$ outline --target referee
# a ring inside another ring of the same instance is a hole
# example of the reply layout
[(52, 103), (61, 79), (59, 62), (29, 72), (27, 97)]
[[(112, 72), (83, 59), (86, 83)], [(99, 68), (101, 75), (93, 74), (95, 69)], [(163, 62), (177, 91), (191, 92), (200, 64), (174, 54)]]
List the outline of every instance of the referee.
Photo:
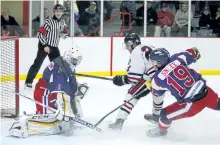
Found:
[(66, 26), (64, 21), (62, 18), (63, 13), (65, 9), (61, 4), (57, 4), (54, 6), (53, 13), (54, 11), (54, 16), (48, 19), (46, 19), (45, 23), (39, 28), (38, 33), (38, 39), (39, 39), (37, 56), (36, 57), (33, 64), (30, 68), (25, 82), (25, 87), (32, 88), (32, 85), (33, 81), (37, 74), (43, 62), (47, 55), (48, 55), (50, 61), (52, 61), (56, 58), (60, 56), (60, 52), (58, 47), (59, 45), (60, 37), (66, 38), (68, 34), (67, 29), (66, 31), (65, 26)]

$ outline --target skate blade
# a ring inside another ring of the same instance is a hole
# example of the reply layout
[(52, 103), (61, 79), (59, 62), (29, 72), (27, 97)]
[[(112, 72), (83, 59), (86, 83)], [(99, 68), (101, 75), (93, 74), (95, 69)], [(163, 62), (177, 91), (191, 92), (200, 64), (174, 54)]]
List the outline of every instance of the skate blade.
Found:
[(153, 138), (165, 137), (167, 134), (167, 132), (161, 133), (162, 132), (152, 133), (152, 130), (148, 130), (147, 132), (146, 130), (146, 136)]
[(107, 125), (108, 129), (108, 131), (113, 132), (119, 132), (123, 129), (120, 130), (118, 129), (114, 129), (108, 126), (114, 122), (110, 121), (109, 121)]
[(154, 120), (150, 120), (144, 119), (147, 121), (153, 124), (158, 125), (158, 122), (152, 121)]

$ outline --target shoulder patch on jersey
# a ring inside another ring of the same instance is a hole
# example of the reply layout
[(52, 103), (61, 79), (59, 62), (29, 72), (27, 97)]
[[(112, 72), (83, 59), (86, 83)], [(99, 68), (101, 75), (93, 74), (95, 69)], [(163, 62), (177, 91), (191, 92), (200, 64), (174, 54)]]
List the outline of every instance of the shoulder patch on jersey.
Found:
[(145, 53), (145, 57), (148, 61), (149, 59), (149, 55), (152, 51), (152, 50), (151, 46), (143, 46), (141, 49), (141, 51)]
[(54, 67), (54, 63), (52, 62), (48, 65), (48, 69), (51, 71)]
[(144, 46), (141, 48), (142, 52), (152, 51), (151, 50), (153, 49), (149, 46)]
[(148, 48), (144, 46), (144, 47), (141, 48), (142, 53), (143, 52), (147, 51)]

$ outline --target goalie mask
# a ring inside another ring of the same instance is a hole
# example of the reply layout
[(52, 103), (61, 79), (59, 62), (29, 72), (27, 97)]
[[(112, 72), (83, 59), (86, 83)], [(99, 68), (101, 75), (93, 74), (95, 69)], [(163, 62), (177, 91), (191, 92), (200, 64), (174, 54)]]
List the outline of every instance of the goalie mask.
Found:
[(69, 64), (71, 68), (72, 69), (76, 69), (74, 68), (80, 64), (82, 60), (82, 56), (78, 48), (79, 47), (76, 47), (72, 48), (67, 51), (66, 50), (63, 56), (63, 57)]

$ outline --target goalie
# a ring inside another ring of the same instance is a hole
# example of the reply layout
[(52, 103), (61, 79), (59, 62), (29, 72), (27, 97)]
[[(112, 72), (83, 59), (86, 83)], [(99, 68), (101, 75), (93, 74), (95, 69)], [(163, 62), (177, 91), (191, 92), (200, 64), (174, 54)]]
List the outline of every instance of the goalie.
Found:
[(39, 102), (45, 105), (53, 108), (57, 110), (56, 112), (51, 111), (46, 107), (40, 105), (36, 105), (37, 113), (33, 115), (28, 115), (25, 113), (20, 117), (19, 121), (15, 122), (10, 129), (8, 133), (12, 136), (25, 138), (31, 135), (46, 135), (59, 134), (65, 132), (71, 132), (72, 128), (72, 122), (68, 116), (81, 117), (83, 114), (80, 103), (80, 100), (84, 97), (89, 87), (85, 84), (78, 84), (74, 74), (75, 72), (75, 67), (81, 63), (82, 57), (78, 49), (76, 48), (72, 48), (64, 53), (64, 55), (57, 58), (52, 62), (48, 66), (43, 72), (43, 76), (38, 82), (35, 87), (34, 94), (34, 99)]

